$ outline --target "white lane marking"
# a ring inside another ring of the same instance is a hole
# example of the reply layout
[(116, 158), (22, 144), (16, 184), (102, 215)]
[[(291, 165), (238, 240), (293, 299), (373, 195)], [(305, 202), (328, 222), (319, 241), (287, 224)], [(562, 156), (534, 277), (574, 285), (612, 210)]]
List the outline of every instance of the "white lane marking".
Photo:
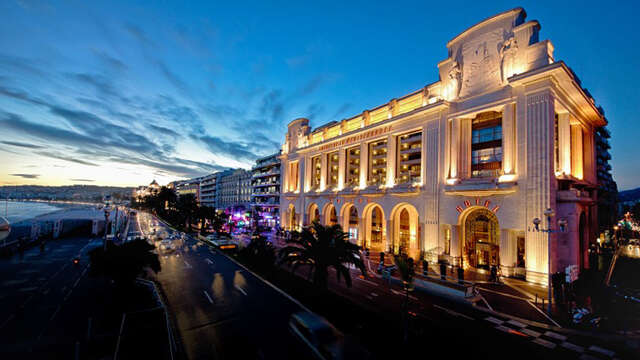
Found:
[(563, 335), (550, 331), (546, 331), (544, 334), (545, 336), (559, 340), (563, 341), (567, 340), (567, 337)]
[(237, 285), (235, 285), (235, 288), (239, 291), (244, 295), (247, 296), (247, 295), (246, 291), (239, 286)]
[(497, 319), (493, 317), (489, 317), (484, 320), (486, 320), (493, 323), (498, 325), (502, 325), (504, 322), (504, 321)]
[(49, 321), (52, 321), (58, 313), (60, 311), (62, 304), (60, 304), (50, 318)]
[(379, 295), (373, 292), (370, 294), (370, 295), (374, 297), (377, 297)]
[(205, 260), (208, 264), (213, 265), (213, 261), (209, 260), (211, 259), (205, 258)]
[(552, 342), (548, 341), (545, 340), (540, 338), (536, 338), (533, 342), (545, 347), (552, 349), (556, 348), (556, 344)]
[(600, 347), (595, 345), (593, 345), (589, 347), (589, 350), (600, 353), (609, 357), (613, 357), (615, 354), (615, 352)]
[(188, 263), (188, 262), (183, 260), (185, 264), (186, 267), (190, 269), (191, 268), (193, 267)]
[(373, 286), (379, 286), (379, 284), (369, 280), (360, 278), (361, 277), (357, 277), (354, 279), (364, 282)]
[(211, 304), (213, 304), (213, 301), (209, 294), (208, 295), (207, 291), (203, 291), (206, 297)]
[[(400, 296), (405, 296), (407, 295), (403, 292), (394, 290), (395, 289), (390, 289), (392, 293), (393, 293)], [(413, 300), (418, 300), (418, 298), (414, 296), (410, 295), (408, 297)]]
[(535, 331), (530, 329), (525, 328), (520, 330), (522, 331), (522, 332), (530, 336), (534, 337), (538, 338), (537, 337), (541, 336), (541, 333)]
[(438, 305), (434, 304), (434, 308), (435, 307), (452, 315), (462, 317), (469, 320), (475, 320), (475, 319), (471, 317), (466, 315), (449, 309)]
[(522, 323), (512, 319), (507, 321), (508, 323), (521, 328), (524, 328), (526, 325)]
[(504, 332), (510, 333), (509, 332), (511, 329), (502, 325), (499, 325), (495, 327), (495, 328)]
[(563, 347), (577, 352), (582, 353), (585, 351), (584, 347), (580, 346), (568, 342), (565, 342), (561, 343), (562, 348)]

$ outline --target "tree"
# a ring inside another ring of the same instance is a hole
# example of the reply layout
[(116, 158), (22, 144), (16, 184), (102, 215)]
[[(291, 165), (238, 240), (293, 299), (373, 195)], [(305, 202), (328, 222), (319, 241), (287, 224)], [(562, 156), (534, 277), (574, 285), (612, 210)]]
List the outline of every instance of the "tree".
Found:
[(248, 263), (259, 271), (265, 273), (270, 273), (273, 269), (277, 258), (276, 254), (276, 250), (273, 244), (268, 241), (266, 237), (259, 235), (254, 235), (247, 247), (241, 250), (240, 254)]
[(415, 266), (412, 258), (408, 257), (405, 255), (397, 255), (394, 257), (394, 261), (397, 267), (403, 282), (403, 288), (405, 292), (405, 298), (403, 306), (403, 315), (404, 337), (404, 341), (407, 342), (408, 340), (408, 318), (407, 314), (408, 312), (409, 292), (413, 290), (413, 282), (415, 274)]
[(358, 267), (362, 274), (366, 275), (366, 270), (360, 254), (360, 248), (348, 241), (349, 235), (343, 231), (339, 225), (325, 226), (316, 221), (312, 225), (304, 228), (300, 233), (296, 232), (292, 233), (291, 239), (287, 240), (288, 245), (280, 250), (280, 263), (287, 263), (294, 271), (301, 266), (308, 266), (313, 277), (313, 283), (326, 291), (328, 287), (328, 268), (333, 267), (336, 272), (338, 281), (343, 277), (348, 287), (352, 284), (350, 271), (346, 264), (353, 264)]
[(145, 269), (150, 269), (156, 273), (161, 269), (157, 254), (152, 251), (156, 248), (145, 240), (140, 239), (128, 242), (121, 245), (115, 245), (112, 243), (108, 243), (106, 253), (102, 247), (98, 247), (90, 251), (90, 274), (93, 276), (104, 276), (110, 278), (119, 286), (126, 286), (132, 284), (136, 277), (140, 275)]
[(196, 216), (198, 208), (198, 204), (194, 194), (186, 194), (180, 196), (177, 201), (176, 206), (177, 210), (180, 212), (184, 219), (187, 223), (188, 231), (191, 232), (192, 226), (192, 221)]

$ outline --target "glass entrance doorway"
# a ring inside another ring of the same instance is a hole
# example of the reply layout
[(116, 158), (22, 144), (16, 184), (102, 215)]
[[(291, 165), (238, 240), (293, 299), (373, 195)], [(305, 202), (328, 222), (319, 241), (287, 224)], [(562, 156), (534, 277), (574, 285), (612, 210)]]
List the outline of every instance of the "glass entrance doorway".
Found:
[(483, 208), (471, 211), (466, 217), (464, 227), (464, 251), (463, 255), (465, 263), (473, 267), (479, 268), (490, 269), (492, 265), (499, 266), (499, 228), (497, 218), (493, 212)]

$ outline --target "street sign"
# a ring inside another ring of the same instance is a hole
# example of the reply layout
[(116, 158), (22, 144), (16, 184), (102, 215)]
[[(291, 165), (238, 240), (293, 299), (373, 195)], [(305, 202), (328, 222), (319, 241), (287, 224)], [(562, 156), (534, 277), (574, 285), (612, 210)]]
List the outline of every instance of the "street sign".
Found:
[(578, 279), (579, 271), (578, 266), (576, 265), (570, 265), (565, 268), (566, 282), (570, 283)]

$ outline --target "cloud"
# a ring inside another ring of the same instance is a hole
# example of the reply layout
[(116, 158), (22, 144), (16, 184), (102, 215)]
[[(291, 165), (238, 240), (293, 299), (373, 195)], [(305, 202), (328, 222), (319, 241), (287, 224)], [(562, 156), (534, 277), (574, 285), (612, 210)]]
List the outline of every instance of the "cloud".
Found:
[(163, 135), (168, 136), (175, 138), (181, 137), (180, 136), (180, 134), (179, 134), (173, 130), (169, 129), (165, 127), (149, 124), (148, 126), (156, 132), (157, 132)]
[(123, 71), (128, 69), (128, 67), (125, 63), (103, 51), (95, 49), (92, 49), (93, 54), (100, 60), (104, 63), (103, 64), (114, 70)]
[(40, 177), (40, 175), (38, 174), (10, 174), (11, 176), (24, 178), (25, 179), (36, 179)]
[(170, 83), (179, 90), (190, 96), (191, 92), (188, 86), (185, 81), (181, 79), (178, 75), (171, 71), (163, 61), (158, 61), (158, 66), (161, 72)]
[(216, 155), (229, 157), (241, 161), (253, 161), (260, 156), (250, 150), (248, 145), (235, 141), (226, 141), (218, 137), (212, 136), (202, 136), (197, 139), (204, 143), (211, 152)]
[(9, 141), (0, 141), (0, 143), (2, 143), (8, 145), (19, 147), (34, 149), (38, 149), (43, 148), (43, 146), (32, 144), (19, 142)]
[(332, 119), (336, 119), (341, 116), (348, 110), (352, 107), (352, 104), (350, 103), (344, 103), (338, 108), (332, 116)]
[(61, 160), (67, 161), (89, 166), (100, 166), (96, 164), (77, 158), (69, 156), (62, 155), (48, 151), (41, 151), (36, 153), (43, 156)]
[(71, 180), (69, 181), (80, 182), (95, 182), (95, 180), (91, 179), (81, 179), (73, 178), (68, 180)]
[(133, 37), (143, 45), (146, 46), (154, 47), (157, 45), (151, 40), (150, 40), (146, 33), (136, 25), (130, 23), (126, 23), (124, 26), (125, 30)]

